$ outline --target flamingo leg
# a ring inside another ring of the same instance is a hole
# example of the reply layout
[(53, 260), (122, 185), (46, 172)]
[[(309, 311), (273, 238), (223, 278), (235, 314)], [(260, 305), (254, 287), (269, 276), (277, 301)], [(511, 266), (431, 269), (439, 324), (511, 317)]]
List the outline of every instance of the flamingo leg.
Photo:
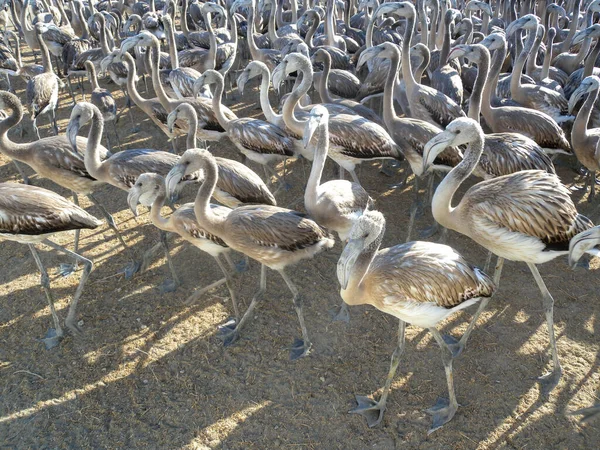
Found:
[(84, 287), (93, 268), (93, 264), (92, 261), (57, 244), (47, 239), (42, 242), (50, 247), (76, 259), (82, 263), (84, 267), (77, 289), (71, 301), (65, 322), (65, 325), (75, 334), (82, 332), (75, 321), (76, 311), (77, 305), (82, 294)]
[[(487, 307), (491, 297), (487, 297), (480, 300), (479, 306), (461, 339), (457, 343), (456, 339), (449, 335), (444, 335), (444, 340), (452, 353), (454, 358), (458, 357), (463, 352), (466, 347), (467, 342), (473, 330), (476, 323), (480, 316)], [(494, 285), (499, 286), (501, 275), (504, 263), (504, 258), (498, 257), (494, 274)]]
[[(76, 271), (78, 267), (78, 261), (76, 258), (74, 263), (61, 263), (59, 266), (59, 274), (64, 277), (66, 277), (70, 275)], [(74, 248), (74, 252), (78, 253), (80, 237), (80, 229), (75, 230)], [(79, 206), (78, 196), (77, 193), (73, 192), (73, 203)]]
[(233, 284), (233, 279), (231, 273), (217, 256), (214, 258), (225, 277), (226, 282), (231, 298), (235, 316), (235, 320), (238, 321), (240, 318), (239, 310), (237, 302), (237, 298), (235, 290)]
[(175, 291), (180, 284), (181, 284), (173, 263), (172, 259), (170, 255), (167, 238), (167, 234), (164, 230), (160, 230), (160, 241), (164, 251), (168, 266), (172, 276), (172, 280), (168, 280), (163, 284), (161, 288), (161, 292), (171, 292)]
[(27, 175), (23, 172), (23, 169), (17, 160), (13, 160), (13, 162), (19, 174), (23, 180), (23, 183), (27, 185), (31, 184), (30, 183), (30, 181)]
[(265, 265), (261, 265), (261, 271), (259, 289), (255, 294), (248, 308), (237, 325), (235, 320), (230, 321), (219, 327), (219, 335), (222, 340), (223, 338), (223, 346), (229, 346), (239, 339), (239, 332), (241, 329), (252, 315), (255, 308), (266, 290), (266, 272), (267, 268)]
[(54, 305), (54, 301), (50, 287), (50, 283), (48, 274), (41, 260), (37, 250), (33, 244), (28, 244), (33, 257), (41, 274), (40, 284), (44, 290), (54, 324), (54, 329), (50, 329), (44, 339), (42, 339), (47, 349), (50, 349), (58, 345), (64, 334), (64, 333), (60, 325), (60, 321)]
[(543, 296), (543, 304), (548, 328), (550, 344), (552, 352), (553, 367), (552, 371), (539, 378), (542, 393), (545, 397), (555, 388), (561, 378), (562, 372), (558, 356), (554, 327), (553, 310), (554, 300), (547, 288), (536, 266), (528, 262), (528, 266)]
[(293, 295), (292, 302), (293, 300), (294, 305), (302, 332), (302, 339), (296, 339), (290, 352), (290, 359), (295, 360), (308, 355), (310, 352), (312, 345), (309, 339), (302, 309), (302, 300), (298, 289), (289, 276), (285, 273), (285, 269), (283, 268), (278, 271), (284, 280)]
[(440, 398), (435, 406), (425, 411), (433, 416), (433, 421), (432, 425), (428, 432), (428, 435), (440, 428), (446, 423), (450, 421), (454, 416), (458, 408), (458, 404), (455, 393), (453, 379), (453, 356), (451, 350), (447, 347), (441, 334), (436, 328), (430, 328), (429, 330), (440, 347), (442, 354), (442, 359), (444, 366), (446, 375), (449, 398), (449, 400)]
[(384, 413), (386, 409), (387, 398), (389, 394), (392, 382), (400, 362), (400, 358), (404, 351), (405, 347), (405, 334), (406, 322), (399, 320), (398, 336), (397, 341), (397, 345), (391, 357), (390, 368), (385, 383), (382, 394), (379, 401), (375, 401), (365, 396), (356, 395), (357, 407), (348, 413), (360, 414), (366, 418), (368, 426), (372, 428), (376, 426), (382, 421)]
[(131, 262), (125, 269), (125, 274), (127, 279), (131, 278), (136, 272), (140, 270), (140, 263), (136, 261), (133, 252), (129, 246), (125, 242), (115, 223), (114, 219), (111, 215), (97, 198), (91, 194), (88, 194), (88, 198), (100, 209), (106, 220), (108, 225), (112, 229), (128, 256)]

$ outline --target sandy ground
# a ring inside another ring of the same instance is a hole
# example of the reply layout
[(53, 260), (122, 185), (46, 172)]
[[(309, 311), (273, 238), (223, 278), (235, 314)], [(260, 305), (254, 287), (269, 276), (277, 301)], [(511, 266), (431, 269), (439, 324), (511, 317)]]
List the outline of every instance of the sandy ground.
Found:
[[(563, 257), (545, 265), (540, 270), (556, 300), (555, 315), (559, 351), (564, 371), (563, 379), (548, 400), (541, 399), (535, 377), (549, 369), (548, 340), (539, 291), (525, 264), (506, 263), (501, 286), (475, 331), (466, 352), (455, 364), (455, 381), (460, 408), (452, 422), (428, 437), (430, 418), (423, 410), (433, 405), (439, 395), (446, 396), (446, 384), (438, 347), (426, 331), (409, 326), (407, 347), (394, 383), (383, 424), (370, 430), (362, 417), (346, 413), (355, 406), (354, 394), (379, 396), (395, 341), (397, 321), (369, 307), (353, 307), (349, 325), (333, 322), (331, 312), (341, 304), (334, 264), (341, 250), (339, 241), (331, 252), (294, 267), (293, 277), (303, 292), (308, 330), (315, 344), (312, 355), (296, 362), (289, 361), (288, 349), (300, 332), (289, 294), (276, 273), (268, 273), (268, 293), (238, 344), (224, 349), (216, 335), (216, 327), (228, 318), (232, 309), (226, 288), (219, 288), (188, 307), (183, 302), (194, 290), (221, 277), (212, 259), (177, 239), (171, 241), (175, 265), (184, 284), (175, 293), (161, 294), (158, 287), (169, 277), (164, 258), (158, 258), (148, 271), (127, 282), (118, 272), (127, 262), (108, 226), (82, 233), (81, 251), (96, 264), (77, 312), (85, 330), (81, 336), (67, 336), (59, 347), (47, 352), (40, 342), (51, 322), (34, 262), (26, 246), (8, 241), (0, 245), (0, 448), (276, 448), (345, 449), (438, 448), (451, 449), (500, 448), (556, 449), (599, 448), (600, 442), (599, 422), (583, 425), (566, 413), (599, 402), (598, 334), (600, 310), (598, 260), (591, 260), (592, 271), (570, 271)], [(379, 173), (375, 164), (364, 164), (358, 175), (388, 220), (384, 247), (404, 242), (412, 187), (388, 189), (394, 180)], [(126, 207), (126, 194), (108, 186), (98, 190), (97, 195), (113, 214), (128, 244), (140, 252), (158, 238), (145, 213), (136, 219)], [(138, 109), (133, 109), (142, 131), (132, 135), (126, 116), (118, 125), (123, 148), (170, 148), (166, 138)], [(42, 247), (42, 257), (52, 274), (52, 287), (63, 318), (80, 273), (62, 279), (54, 269), (67, 258)], [(291, 190), (277, 192), (279, 205), (302, 209), (302, 187), (310, 166), (293, 160), (288, 165)], [(482, 267), (487, 256), (482, 248), (457, 233), (449, 233), (447, 242)], [(255, 263), (236, 282), (246, 307), (258, 282), (259, 266)], [(242, 110), (240, 100), (227, 101), (241, 116), (259, 113), (250, 86)], [(458, 337), (464, 331), (473, 309), (457, 314), (444, 328)], [(11, 161), (0, 156), (0, 181), (19, 181)], [(69, 96), (62, 92), (59, 128), (64, 133), (71, 107)], [(212, 146), (214, 153), (240, 159), (238, 154), (227, 145)], [(34, 175), (31, 182), (69, 196), (68, 192)], [(581, 211), (596, 221), (595, 210), (574, 193)], [(558, 169), (565, 182), (572, 185), (574, 173), (565, 166)], [(72, 246), (72, 231), (56, 238), (63, 245)], [(428, 211), (417, 223), (421, 230), (432, 222)], [(25, 141), (33, 139), (29, 119), (25, 118)], [(82, 206), (99, 215), (87, 199), (82, 199)], [(42, 117), (41, 135), (52, 133)], [(24, 99), (23, 83), (14, 84), (18, 94)], [(336, 169), (326, 168), (328, 178)], [(125, 101), (116, 93), (120, 106)]]

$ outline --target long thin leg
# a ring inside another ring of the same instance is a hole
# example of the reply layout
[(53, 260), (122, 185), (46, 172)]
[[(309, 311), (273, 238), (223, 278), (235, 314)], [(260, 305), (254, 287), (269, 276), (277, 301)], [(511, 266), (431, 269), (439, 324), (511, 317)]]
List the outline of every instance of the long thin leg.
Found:
[(590, 193), (588, 196), (588, 202), (591, 203), (595, 200), (595, 196), (596, 174), (594, 170), (590, 170), (589, 174), (590, 184)]
[(45, 343), (47, 349), (53, 348), (58, 344), (64, 333), (60, 324), (60, 321), (54, 305), (54, 300), (50, 288), (50, 284), (49, 277), (45, 268), (44, 267), (37, 250), (33, 244), (28, 244), (37, 266), (41, 274), (40, 284), (44, 290), (54, 324), (54, 330), (50, 330), (45, 338), (41, 340)]
[(28, 177), (23, 171), (23, 169), (18, 161), (14, 160), (13, 161), (13, 162), (18, 172), (22, 179), (24, 184), (29, 185), (30, 183), (30, 181)]
[[(455, 358), (459, 356), (464, 350), (470, 335), (472, 332), (476, 323), (480, 316), (487, 307), (491, 297), (487, 297), (481, 299), (477, 310), (461, 339), (457, 342), (452, 336), (446, 335), (444, 337), (445, 342)], [(504, 258), (498, 257), (493, 278), (495, 284), (498, 288), (504, 263)]]
[(59, 132), (59, 131), (56, 119), (56, 114), (54, 109), (51, 109), (50, 113), (51, 117), (51, 125), (52, 125), (56, 136), (58, 136)]
[(218, 256), (214, 258), (225, 277), (227, 286), (229, 291), (232, 302), (233, 307), (236, 321), (240, 319), (239, 309), (238, 308), (237, 299), (233, 284), (233, 280), (230, 272), (221, 261)]
[(73, 105), (75, 105), (77, 103), (70, 78), (70, 76), (67, 76), (66, 78), (68, 87), (72, 98)]
[(357, 407), (349, 412), (359, 414), (365, 417), (369, 427), (375, 427), (380, 423), (383, 417), (386, 407), (387, 398), (389, 394), (391, 386), (393, 380), (399, 364), (401, 355), (403, 354), (405, 346), (405, 334), (406, 322), (399, 320), (398, 336), (396, 349), (394, 351), (391, 358), (390, 367), (383, 390), (381, 397), (377, 402), (365, 396), (356, 396)]
[(227, 347), (239, 339), (239, 332), (241, 329), (252, 315), (255, 308), (266, 290), (266, 272), (267, 268), (265, 265), (261, 265), (261, 270), (259, 290), (255, 294), (247, 310), (242, 317), (239, 323), (235, 324), (235, 322), (230, 321), (219, 328), (220, 332), (220, 336), (223, 340), (223, 344)]
[(118, 150), (121, 150), (121, 145), (119, 136), (116, 125), (117, 118), (115, 116), (115, 118), (112, 122), (113, 127), (116, 140), (117, 144)]
[(121, 244), (126, 251), (131, 251), (125, 242), (122, 236), (118, 230), (114, 219), (110, 213), (106, 209), (98, 199), (92, 194), (88, 194), (88, 198), (100, 209), (106, 220), (109, 226), (115, 233)]
[(37, 118), (34, 118), (33, 121), (33, 129), (36, 134), (38, 140), (40, 140), (41, 139), (37, 125)]
[(353, 181), (354, 182), (362, 186), (358, 177), (355, 170), (353, 169), (349, 171)]
[[(73, 263), (61, 263), (59, 266), (59, 274), (64, 277), (69, 276), (77, 270), (78, 266), (78, 261), (76, 258)], [(74, 252), (78, 253), (81, 229), (76, 229), (75, 231), (74, 248)], [(73, 204), (74, 202), (78, 207), (79, 205), (78, 197), (77, 193), (73, 192)]]
[(410, 209), (409, 223), (407, 227), (407, 233), (406, 242), (410, 242), (414, 225), (415, 220), (419, 210), (422, 206), (419, 196), (419, 177), (415, 176), (413, 182), (413, 200)]
[(160, 238), (161, 244), (164, 250), (167, 262), (173, 279), (172, 283), (169, 283), (161, 289), (165, 292), (171, 292), (177, 289), (180, 284), (180, 281), (174, 266), (170, 253), (167, 240), (167, 234), (164, 230), (160, 230)]
[(82, 294), (86, 282), (93, 268), (93, 264), (92, 261), (57, 244), (47, 239), (42, 242), (52, 248), (68, 255), (82, 262), (84, 267), (79, 284), (71, 302), (67, 316), (65, 320), (65, 324), (73, 333), (77, 333), (81, 331), (77, 325), (75, 319), (77, 305)]
[(536, 266), (528, 262), (528, 266), (543, 296), (543, 304), (548, 328), (550, 344), (552, 352), (553, 368), (551, 372), (543, 376), (538, 379), (541, 385), (542, 394), (546, 396), (555, 388), (561, 378), (562, 372), (558, 356), (554, 327), (553, 310), (554, 300), (547, 288)]
[(123, 248), (131, 262), (124, 270), (125, 276), (128, 279), (140, 270), (141, 264), (136, 261), (135, 255), (131, 248), (126, 244), (114, 221), (113, 217), (93, 194), (88, 194), (88, 198), (99, 208), (107, 221), (108, 224), (115, 234)]
[(291, 359), (295, 360), (308, 355), (310, 352), (312, 345), (309, 339), (302, 309), (302, 300), (298, 289), (289, 276), (285, 273), (285, 269), (283, 268), (278, 271), (290, 290), (293, 296), (292, 300), (296, 311), (302, 332), (302, 340), (296, 339), (291, 350), (290, 355)]
[(458, 408), (458, 404), (455, 393), (453, 379), (453, 358), (452, 353), (445, 343), (443, 338), (438, 329), (432, 327), (429, 330), (440, 347), (442, 354), (442, 359), (445, 370), (448, 388), (449, 400), (443, 399), (438, 399), (436, 405), (426, 411), (433, 416), (433, 422), (428, 434), (430, 434), (441, 427), (452, 419)]

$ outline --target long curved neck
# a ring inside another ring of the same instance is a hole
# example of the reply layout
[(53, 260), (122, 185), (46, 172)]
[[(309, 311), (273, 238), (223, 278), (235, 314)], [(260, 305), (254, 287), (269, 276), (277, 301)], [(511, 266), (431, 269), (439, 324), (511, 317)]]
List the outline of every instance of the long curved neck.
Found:
[(526, 62), (525, 73), (530, 76), (531, 76), (538, 67), (536, 63), (536, 60), (543, 36), (536, 34), (531, 52)]
[(493, 112), (495, 108), (492, 105), (492, 94), (495, 92), (498, 82), (499, 75), (507, 53), (507, 46), (505, 41), (501, 48), (496, 50), (494, 54), (492, 65), (489, 76), (483, 90), (482, 113), (487, 123), (489, 124), (493, 123)]
[(254, 32), (255, 34), (254, 23), (255, 15), (254, 6), (249, 8), (248, 18), (247, 35), (247, 43), (253, 60), (260, 60), (260, 51), (254, 40)]
[(573, 127), (572, 133), (576, 133), (578, 135), (588, 137), (588, 125), (590, 118), (592, 110), (598, 98), (599, 93), (598, 89), (597, 89), (589, 93), (585, 101), (580, 109), (574, 122)]
[(36, 34), (37, 38), (41, 52), (42, 60), (42, 64), (44, 69), (44, 73), (53, 73), (51, 61), (49, 51), (46, 44), (42, 38), (41, 34)]
[(482, 103), (482, 95), (485, 84), (489, 74), (489, 64), (490, 62), (489, 53), (483, 53), (482, 51), (478, 67), (477, 77), (476, 79), (469, 102), (468, 117), (480, 123), (480, 115)]
[(7, 93), (0, 93), (0, 97), (1, 97), (6, 109), (11, 109), (11, 114), (0, 122), (0, 150), (6, 155), (15, 159), (19, 159), (20, 152), (25, 146), (16, 143), (10, 140), (8, 136), (8, 131), (22, 121), (23, 113), (23, 108), (20, 102), (16, 97), (14, 98), (9, 97)]
[(92, 64), (86, 64), (88, 70), (89, 80), (91, 84), (92, 88), (93, 91), (100, 88), (99, 87), (95, 66)]
[(584, 71), (583, 73), (582, 80), (587, 77), (593, 74), (594, 66), (600, 52), (600, 38), (598, 38), (594, 47), (586, 59), (584, 67)]
[(104, 17), (100, 15), (98, 18), (97, 22), (99, 27), (100, 41), (102, 51), (105, 56), (109, 54), (111, 50), (108, 44), (108, 41), (106, 29), (106, 23)]
[(261, 108), (268, 122), (273, 123), (279, 125), (282, 118), (282, 116), (275, 113), (270, 102), (269, 98), (270, 76), (268, 69), (263, 67), (261, 71), (260, 100)]
[(316, 136), (313, 137), (313, 143), (316, 139), (316, 145), (313, 146), (314, 158), (312, 164), (311, 170), (305, 191), (304, 199), (305, 203), (305, 207), (309, 210), (316, 206), (317, 202), (318, 189), (321, 183), (321, 179), (327, 156), (329, 143), (328, 128), (328, 123), (325, 121), (319, 125), (316, 131)]
[(216, 38), (216, 34), (212, 26), (212, 17), (210, 13), (207, 13), (204, 15), (208, 33), (209, 33), (209, 47), (208, 56), (209, 66), (204, 69), (215, 69), (216, 65), (217, 42)]
[(444, 19), (444, 34), (442, 46), (440, 52), (439, 66), (440, 68), (446, 65), (447, 60), (450, 50), (451, 32), (449, 24), (450, 24), (450, 19)]
[(173, 70), (179, 68), (179, 64), (178, 55), (173, 26), (173, 24), (169, 17), (168, 19), (164, 20), (163, 21), (168, 40), (171, 67)]
[(15, 56), (17, 64), (17, 66), (19, 69), (23, 67), (21, 51), (20, 44), (20, 39), (17, 33), (11, 32), (13, 31), (8, 30), (7, 32), (12, 36), (15, 41)]
[(103, 164), (100, 157), (99, 149), (104, 127), (104, 121), (102, 115), (98, 114), (98, 110), (94, 108), (90, 127), (88, 135), (86, 150), (84, 157), (84, 163), (87, 170), (95, 179), (103, 179)]
[(187, 117), (188, 129), (188, 133), (186, 139), (186, 149), (197, 148), (197, 139), (196, 135), (198, 127), (198, 120), (197, 115), (193, 114), (191, 117)]
[(463, 159), (458, 165), (454, 167), (438, 186), (432, 199), (432, 213), (436, 221), (446, 228), (457, 230), (452, 215), (453, 210), (452, 203), (453, 197), (460, 186), (471, 174), (477, 165), (484, 148), (484, 139), (482, 134), (478, 133), (477, 137), (469, 143)]
[(565, 40), (564, 40), (560, 49), (560, 53), (568, 53), (574, 36), (577, 30), (578, 26), (578, 22), (580, 6), (581, 0), (576, 0), (573, 2), (572, 15), (572, 19), (571, 24), (568, 35)]
[(87, 21), (84, 16), (83, 11), (83, 5), (81, 2), (77, 2), (76, 5), (76, 14), (74, 14), (78, 17), (82, 30), (82, 34), (81, 38), (84, 39), (88, 39), (90, 34), (89, 27)]
[(277, 25), (279, 28), (283, 26), (282, 14), (283, 2), (277, 2), (277, 5), (271, 4), (268, 22), (268, 32), (271, 42), (275, 42), (279, 36), (277, 35), (275, 23), (277, 19)]
[(164, 206), (166, 198), (166, 189), (165, 184), (163, 179), (160, 184), (158, 193), (154, 201), (151, 206), (149, 215), (151, 221), (153, 225), (162, 230), (167, 231), (172, 231), (172, 227), (170, 225), (170, 220), (162, 216), (161, 213), (162, 207)]
[(128, 95), (134, 102), (140, 108), (148, 101), (141, 97), (138, 91), (135, 82), (136, 74), (136, 67), (133, 58), (130, 54), (126, 52), (123, 56), (123, 61), (127, 67), (127, 89)]
[(381, 245), (385, 231), (385, 225), (375, 240), (367, 247), (365, 247), (357, 258), (352, 268), (352, 272), (346, 289), (342, 290), (341, 294), (345, 303), (352, 305), (357, 305), (366, 303), (363, 293), (363, 281)]
[(522, 85), (521, 81), (521, 77), (525, 63), (527, 58), (530, 54), (536, 37), (533, 31), (531, 31), (528, 37), (523, 49), (520, 53), (514, 65), (510, 83), (511, 91), (513, 98), (517, 99), (521, 93)]
[(313, 48), (313, 37), (320, 23), (320, 20), (317, 14), (315, 14), (313, 20), (312, 20), (308, 30), (305, 37), (305, 42), (309, 48)]
[(552, 59), (553, 50), (552, 49), (554, 38), (553, 40), (551, 33), (548, 37), (548, 44), (545, 51), (543, 63), (540, 76), (540, 80), (546, 80), (549, 76), (549, 72), (550, 66)]
[(224, 115), (222, 105), (222, 96), (224, 88), (224, 83), (223, 78), (219, 77), (215, 80), (215, 89), (212, 101), (214, 112), (220, 125), (227, 131), (229, 131), (230, 120)]
[(427, 26), (427, 18), (425, 10), (425, 2), (420, 1), (417, 2), (418, 12), (418, 16), (420, 25), (421, 33), (420, 32), (421, 39), (421, 43), (428, 47), (429, 43), (429, 34)]
[(390, 58), (390, 65), (384, 88), (383, 105), (383, 119), (390, 132), (393, 127), (393, 123), (397, 118), (394, 108), (393, 101), (394, 103), (394, 91), (396, 86), (396, 82), (400, 61), (400, 56), (399, 51), (395, 49)]
[(283, 115), (286, 126), (294, 133), (300, 136), (302, 136), (304, 132), (304, 122), (298, 120), (295, 116), (294, 111), (299, 101), (309, 90), (312, 84), (313, 78), (312, 68), (310, 63), (303, 62), (299, 69), (302, 74), (302, 80), (299, 86), (295, 89), (291, 93), (284, 104), (283, 109)]
[(331, 103), (334, 101), (329, 91), (328, 86), (329, 76), (331, 68), (331, 57), (328, 52), (323, 52), (323, 71), (321, 75), (321, 79), (319, 81), (318, 91), (321, 98), (322, 103)]
[(365, 39), (366, 45), (366, 49), (373, 47), (373, 36), (375, 21), (375, 14), (370, 14), (368, 17), (366, 32)]
[(432, 1), (432, 15), (430, 25), (428, 44), (429, 49), (432, 51), (436, 48), (436, 37), (437, 23), (439, 12), (439, 5), (437, 0)]
[(334, 0), (327, 0), (326, 13), (326, 19), (324, 29), (326, 37), (327, 44), (330, 46), (335, 46), (335, 41), (334, 16), (333, 12), (334, 8)]
[(187, 21), (188, 1), (189, 0), (182, 0), (180, 25), (181, 25), (182, 32), (187, 39), (188, 37), (190, 32)]
[(227, 218), (218, 216), (212, 212), (210, 205), (210, 199), (216, 186), (218, 179), (218, 169), (215, 159), (210, 159), (205, 159), (203, 166), (205, 174), (204, 180), (197, 194), (194, 205), (194, 211), (199, 225), (210, 233), (217, 235), (221, 235), (223, 224)]
[(407, 17), (406, 29), (404, 34), (404, 38), (402, 46), (402, 74), (404, 81), (405, 79), (407, 93), (410, 98), (415, 88), (417, 83), (414, 77), (411, 69), (410, 54), (410, 46), (414, 25), (414, 16)]
[(163, 107), (170, 113), (176, 106), (177, 102), (168, 97), (163, 85), (160, 81), (160, 42), (154, 35), (152, 38), (152, 45), (145, 51), (150, 52), (150, 57), (152, 61), (151, 67), (152, 77), (152, 84), (159, 100)]

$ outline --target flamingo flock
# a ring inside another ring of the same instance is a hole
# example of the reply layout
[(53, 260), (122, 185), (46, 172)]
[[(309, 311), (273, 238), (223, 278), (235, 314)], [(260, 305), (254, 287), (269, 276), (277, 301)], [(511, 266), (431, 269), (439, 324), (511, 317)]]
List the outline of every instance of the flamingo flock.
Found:
[[(380, 399), (357, 395), (354, 410), (372, 427), (382, 422), (390, 389), (405, 346), (406, 324), (427, 329), (440, 347), (449, 395), (427, 410), (432, 416), (431, 433), (448, 423), (459, 409), (452, 370), (500, 283), (504, 260), (526, 263), (540, 292), (551, 352), (550, 370), (538, 379), (542, 395), (549, 397), (563, 374), (554, 328), (554, 300), (537, 267), (563, 256), (567, 267), (575, 267), (585, 254), (600, 257), (600, 226), (578, 212), (572, 193), (557, 174), (555, 164), (562, 163), (583, 177), (588, 202), (595, 203), (596, 173), (600, 168), (600, 22), (600, 0), (537, 1), (491, 0), (424, 0), (393, 2), (374, 0), (112, 0), (0, 0), (4, 11), (0, 25), (0, 64), (5, 90), (0, 91), (0, 153), (15, 163), (21, 182), (0, 182), (0, 238), (27, 244), (38, 268), (54, 325), (42, 340), (48, 349), (58, 346), (66, 333), (80, 335), (76, 310), (94, 263), (79, 252), (79, 236), (103, 223), (79, 206), (78, 195), (86, 195), (98, 206), (131, 262), (123, 271), (126, 280), (145, 270), (161, 247), (172, 275), (171, 292), (182, 283), (169, 253), (168, 237), (175, 234), (212, 257), (224, 277), (197, 290), (187, 301), (196, 301), (205, 293), (226, 284), (234, 315), (216, 331), (225, 346), (234, 345), (265, 296), (268, 268), (278, 273), (287, 289), (302, 332), (289, 349), (292, 361), (315, 352), (303, 308), (304, 289), (294, 281), (293, 266), (338, 246), (342, 251), (334, 268), (343, 306), (335, 319), (349, 321), (351, 305), (370, 305), (398, 320), (396, 347)], [(406, 242), (382, 249), (386, 227), (394, 227), (359, 178), (376, 160), (382, 180), (394, 179), (396, 187), (412, 184), (413, 197)], [(126, 244), (114, 220), (93, 192), (103, 185), (111, 185), (136, 216), (139, 204), (147, 207), (160, 239), (154, 247), (141, 251)], [(64, 277), (84, 267), (64, 323), (56, 311), (48, 275), (36, 246), (44, 244), (74, 260), (59, 267)], [(151, 126), (170, 140), (171, 148), (124, 148), (117, 123), (127, 112), (132, 134)], [(261, 265), (258, 289), (244, 311), (233, 278), (253, 262)], [(479, 269), (453, 248), (448, 230), (467, 236), (489, 254), (487, 266)], [(445, 320), (473, 304), (478, 307), (463, 336), (458, 340), (439, 331)], [(418, 241), (410, 240), (417, 210), (427, 207), (436, 223)], [(74, 193), (72, 201), (30, 182), (22, 166)], [(290, 187), (286, 179), (287, 164), (312, 165), (303, 185)], [(278, 193), (295, 188), (304, 207), (294, 210), (278, 206)], [(239, 117), (234, 111), (243, 103), (257, 102), (261, 117)], [(73, 251), (51, 241), (53, 235), (75, 231)], [(224, 141), (238, 151), (238, 160), (216, 156), (215, 149)], [(71, 110), (67, 128), (60, 131), (56, 116), (61, 107)], [(259, 97), (252, 99), (246, 87), (254, 77), (259, 79)], [(185, 186), (194, 186), (197, 196), (183, 204)], [(600, 414), (600, 406), (580, 412), (587, 418)], [(137, 124), (131, 111), (138, 109), (148, 120)], [(463, 194), (458, 191), (473, 175), (476, 179)], [(328, 157), (337, 168), (334, 175), (327, 169)], [(498, 258), (493, 273), (489, 271), (494, 254)]]

